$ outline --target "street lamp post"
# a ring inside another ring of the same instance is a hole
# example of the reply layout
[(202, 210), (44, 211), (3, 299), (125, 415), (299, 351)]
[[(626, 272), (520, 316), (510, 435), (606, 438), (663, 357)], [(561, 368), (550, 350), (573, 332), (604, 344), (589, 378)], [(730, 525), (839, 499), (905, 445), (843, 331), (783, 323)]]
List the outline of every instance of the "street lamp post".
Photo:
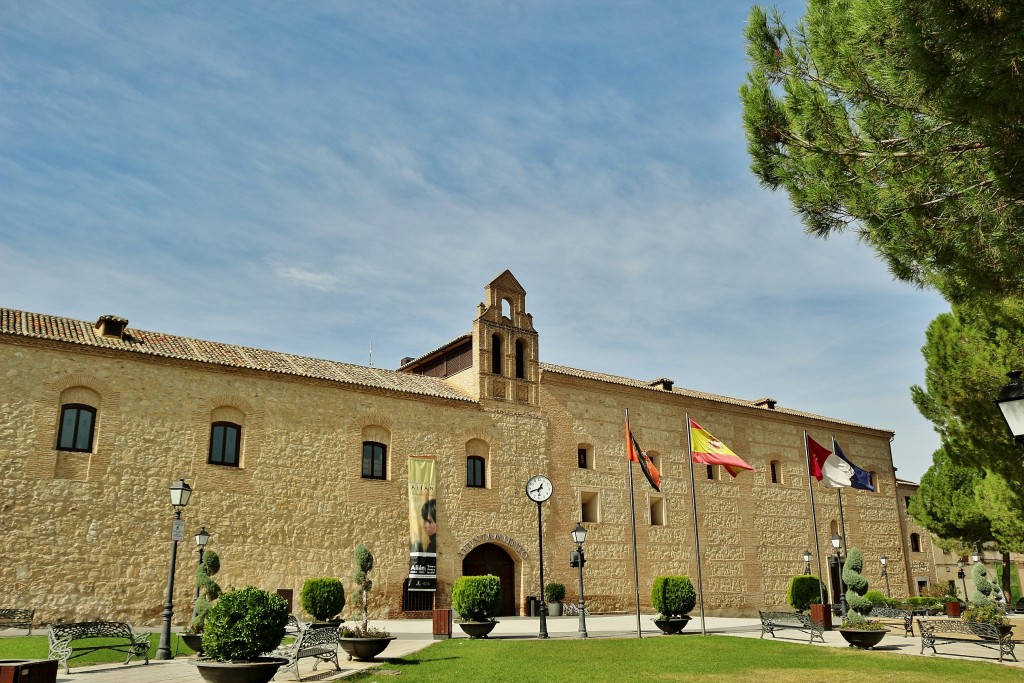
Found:
[[(203, 526), (194, 538), (198, 549), (198, 563), (201, 567), (203, 560), (205, 547), (209, 541), (210, 535)], [(200, 588), (197, 583), (194, 597), (193, 616), (193, 620), (197, 615), (198, 600), (200, 595)]]
[(885, 578), (886, 588), (886, 594), (888, 598), (892, 598), (891, 597), (890, 585), (887, 570), (888, 559), (887, 555), (882, 555), (880, 558), (880, 562), (882, 567), (881, 571), (881, 575)]
[(804, 574), (808, 576), (811, 572), (810, 563), (812, 558), (812, 554), (810, 550), (805, 550), (802, 557), (805, 563), (805, 570)]
[(839, 570), (840, 586), (840, 596), (841, 614), (844, 618), (847, 615), (849, 607), (846, 597), (846, 587), (842, 577), (843, 569), (843, 559), (841, 549), (842, 539), (837, 532), (832, 537), (831, 542), (836, 553)]
[(969, 601), (965, 578), (964, 563), (962, 559), (957, 561), (958, 570), (957, 577), (961, 580), (963, 588), (964, 596), (964, 602), (966, 603)]
[(1010, 381), (1001, 389), (998, 397), (995, 401), (1003, 416), (1016, 442), (1020, 447), (1024, 449), (1024, 379), (1020, 370), (1014, 370), (1006, 374)]
[(172, 522), (171, 549), (168, 580), (165, 599), (162, 614), (162, 627), (159, 644), (154, 658), (158, 660), (172, 660), (172, 655), (170, 647), (171, 631), (171, 620), (173, 613), (173, 594), (177, 547), (178, 541), (183, 538), (184, 528), (184, 523), (181, 519), (181, 510), (188, 505), (192, 490), (185, 480), (181, 479), (170, 486), (171, 505), (174, 509), (174, 518)]
[(576, 527), (572, 530), (571, 535), (573, 540), (577, 545), (577, 549), (570, 554), (570, 567), (578, 567), (579, 575), (579, 600), (578, 604), (579, 620), (579, 638), (588, 638), (585, 617), (585, 607), (583, 573), (583, 568), (585, 564), (585, 557), (583, 546), (587, 533), (586, 528), (581, 523), (577, 523)]

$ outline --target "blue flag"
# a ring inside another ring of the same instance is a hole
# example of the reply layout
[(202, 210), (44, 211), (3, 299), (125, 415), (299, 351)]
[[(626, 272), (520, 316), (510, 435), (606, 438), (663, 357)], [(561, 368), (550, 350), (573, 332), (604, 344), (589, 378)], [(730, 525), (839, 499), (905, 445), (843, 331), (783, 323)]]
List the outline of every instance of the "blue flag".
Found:
[(874, 492), (876, 489), (871, 483), (870, 473), (861, 469), (852, 463), (845, 455), (837, 442), (833, 441), (835, 448), (835, 455), (850, 465), (853, 469), (854, 475), (851, 479), (851, 486), (856, 489), (866, 490)]

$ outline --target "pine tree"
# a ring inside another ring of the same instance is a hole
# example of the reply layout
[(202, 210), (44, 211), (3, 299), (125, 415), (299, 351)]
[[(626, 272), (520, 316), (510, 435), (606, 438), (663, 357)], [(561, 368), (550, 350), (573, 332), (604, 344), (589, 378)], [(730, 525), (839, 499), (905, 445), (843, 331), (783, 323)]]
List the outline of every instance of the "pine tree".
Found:
[(745, 33), (752, 67), (741, 93), (752, 170), (766, 187), (786, 190), (809, 233), (823, 238), (852, 228), (885, 259), (896, 277), (923, 286), (935, 286), (953, 301), (982, 295), (1024, 293), (1024, 188), (1024, 73), (1019, 66), (1024, 56), (1024, 3), (1008, 0), (968, 3), (957, 0), (891, 0), (883, 3), (870, 0), (809, 0), (806, 16), (791, 29), (779, 14), (754, 7)]

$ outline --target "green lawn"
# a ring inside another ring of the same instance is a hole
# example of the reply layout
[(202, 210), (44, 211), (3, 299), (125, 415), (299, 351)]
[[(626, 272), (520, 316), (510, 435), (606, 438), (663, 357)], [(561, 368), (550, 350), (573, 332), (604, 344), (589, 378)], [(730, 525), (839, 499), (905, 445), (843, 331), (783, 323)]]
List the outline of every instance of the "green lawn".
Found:
[[(8, 637), (0, 638), (0, 659), (46, 659), (48, 655), (48, 636), (34, 636)], [(108, 650), (102, 650), (68, 660), (72, 668), (100, 663), (123, 662), (128, 655)], [(191, 655), (192, 652), (181, 640), (177, 634), (172, 633), (171, 648), (172, 655)], [(153, 658), (159, 643), (159, 633), (148, 634), (150, 643), (149, 658)], [(104, 643), (123, 643), (125, 639), (89, 639), (88, 646)], [(131, 661), (144, 661), (137, 657)]]
[[(720, 636), (688, 636), (632, 639), (552, 640), (498, 640), (476, 641), (456, 639), (436, 643), (419, 652), (381, 665), (381, 669), (402, 671), (401, 683), (484, 681), (499, 683), (547, 683), (566, 681), (593, 683), (636, 681), (696, 681), (718, 683), (820, 683), (827, 680), (842, 683), (932, 683), (938, 680), (984, 680), (988, 683), (1024, 680), (1023, 670), (995, 662), (979, 662), (840, 648), (829, 648), (776, 641)], [(392, 677), (370, 670), (345, 681), (388, 681)]]

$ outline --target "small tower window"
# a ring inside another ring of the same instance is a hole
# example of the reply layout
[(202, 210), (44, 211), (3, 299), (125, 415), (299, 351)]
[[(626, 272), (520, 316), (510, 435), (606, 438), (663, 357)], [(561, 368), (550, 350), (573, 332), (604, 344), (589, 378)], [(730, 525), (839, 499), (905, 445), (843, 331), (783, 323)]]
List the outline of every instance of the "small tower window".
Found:
[(502, 355), (502, 341), (500, 336), (496, 334), (492, 335), (491, 346), (492, 374), (501, 375), (503, 370)]
[(912, 552), (921, 552), (921, 548), (920, 535), (914, 533), (910, 535), (910, 543)]
[(777, 484), (781, 483), (781, 468), (779, 462), (774, 460), (770, 462), (770, 476), (772, 484)]
[(515, 377), (520, 379), (525, 378), (525, 349), (522, 340), (517, 339), (515, 343)]

